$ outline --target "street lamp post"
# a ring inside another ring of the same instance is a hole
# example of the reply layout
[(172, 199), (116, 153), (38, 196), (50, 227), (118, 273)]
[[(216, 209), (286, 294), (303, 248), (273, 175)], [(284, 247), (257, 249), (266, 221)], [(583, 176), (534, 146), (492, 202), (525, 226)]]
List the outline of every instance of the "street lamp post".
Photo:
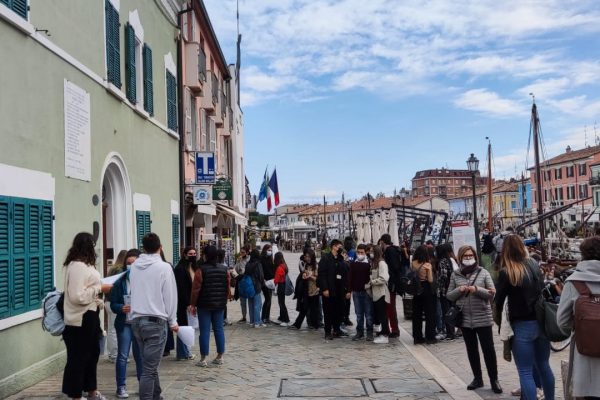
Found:
[(370, 226), (370, 230), (371, 238), (372, 242), (374, 240), (373, 235), (373, 214), (371, 211), (371, 197), (370, 193), (367, 193), (368, 206), (368, 210), (367, 214), (369, 218)]
[[(481, 263), (481, 255), (479, 235), (479, 224), (477, 214), (476, 187), (476, 174), (478, 171), (479, 161), (472, 152), (467, 162), (468, 169), (471, 173), (472, 181), (472, 190), (473, 212), (473, 220), (474, 226), (475, 240), (477, 255), (479, 263)], [(488, 179), (492, 179), (489, 176)]]
[(402, 201), (402, 237), (398, 239), (400, 240), (398, 241), (404, 241), (405, 223), (405, 201), (408, 195), (408, 191), (403, 187), (402, 187), (399, 194)]

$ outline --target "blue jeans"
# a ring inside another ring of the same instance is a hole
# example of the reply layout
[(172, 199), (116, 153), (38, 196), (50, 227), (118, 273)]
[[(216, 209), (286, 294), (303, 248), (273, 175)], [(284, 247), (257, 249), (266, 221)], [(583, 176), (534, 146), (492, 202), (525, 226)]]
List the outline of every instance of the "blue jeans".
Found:
[(261, 292), (259, 292), (252, 298), (248, 299), (249, 306), (250, 320), (250, 324), (258, 325), (262, 323), (261, 317), (262, 301)]
[(242, 316), (245, 320), (247, 316), (247, 305), (248, 299), (247, 299), (243, 297), (239, 297), (240, 303), (242, 315)]
[(512, 349), (519, 376), (522, 394), (524, 400), (536, 400), (536, 386), (533, 375), (534, 365), (539, 373), (546, 400), (554, 400), (555, 396), (555, 379), (549, 363), (550, 351), (550, 343), (547, 338), (543, 336), (537, 321), (517, 321), (512, 324), (514, 335), (512, 343)]
[(352, 294), (357, 321), (356, 330), (357, 334), (361, 335), (364, 334), (365, 319), (366, 321), (366, 329), (368, 333), (373, 333), (373, 303), (372, 299), (368, 295), (366, 291), (356, 291), (352, 293)]
[(440, 333), (444, 332), (444, 328), (442, 311), (441, 302), (439, 297), (436, 297), (436, 330), (439, 334)]
[(218, 354), (223, 354), (225, 351), (225, 339), (223, 326), (224, 324), (224, 310), (207, 310), (197, 309), (198, 314), (200, 333), (200, 353), (202, 357), (207, 356), (209, 352), (210, 330), (212, 324)]
[(137, 342), (134, 338), (132, 329), (130, 324), (125, 324), (125, 325), (122, 331), (116, 331), (117, 339), (117, 344), (116, 375), (116, 381), (117, 387), (125, 386), (126, 382), (127, 360), (129, 356), (130, 349), (132, 348), (135, 362), (137, 379), (140, 380), (142, 372), (142, 360)]
[(176, 355), (177, 359), (187, 359), (191, 354), (190, 350), (177, 336), (176, 343)]
[(162, 388), (161, 390), (158, 370), (163, 354), (167, 339), (168, 325), (167, 321), (154, 317), (139, 317), (133, 320), (132, 327), (134, 335), (139, 347), (142, 359), (142, 371), (139, 383), (139, 398), (142, 400), (159, 400), (161, 397)]

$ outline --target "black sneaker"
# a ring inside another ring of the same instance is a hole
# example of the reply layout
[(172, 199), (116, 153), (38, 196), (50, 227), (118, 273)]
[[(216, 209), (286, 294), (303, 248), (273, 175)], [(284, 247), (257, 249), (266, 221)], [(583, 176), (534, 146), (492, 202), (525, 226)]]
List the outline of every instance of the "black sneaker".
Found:
[(388, 335), (388, 338), (398, 338), (400, 337), (400, 333), (398, 332), (393, 332)]
[(335, 338), (331, 335), (325, 335), (325, 340), (332, 340)]
[(348, 319), (347, 319), (343, 322), (345, 326), (353, 326), (353, 323)]
[(374, 340), (374, 337), (372, 332), (368, 332), (366, 337), (366, 341), (371, 342)]
[(484, 386), (483, 381), (484, 380), (476, 378), (467, 386), (467, 390), (474, 390), (480, 388)]
[(358, 333), (352, 337), (352, 341), (358, 341), (363, 339), (364, 337), (363, 333)]

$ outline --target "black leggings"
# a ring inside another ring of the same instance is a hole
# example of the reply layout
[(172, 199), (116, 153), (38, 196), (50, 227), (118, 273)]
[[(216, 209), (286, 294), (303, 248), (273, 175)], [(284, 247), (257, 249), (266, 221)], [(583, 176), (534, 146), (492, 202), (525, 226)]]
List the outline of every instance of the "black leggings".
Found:
[(265, 286), (265, 287), (262, 288), (262, 292), (264, 297), (264, 302), (262, 307), (262, 311), (261, 318), (264, 321), (269, 321), (270, 319), (271, 302), (273, 291)]
[(422, 294), (415, 296), (413, 300), (413, 308), (412, 323), (413, 337), (415, 341), (423, 341), (423, 313), (425, 317), (425, 339), (430, 341), (435, 340), (435, 336), (436, 332), (435, 327), (436, 303), (436, 297), (432, 290), (431, 284), (426, 281), (422, 281), (421, 283), (423, 290)]
[(387, 315), (387, 304), (385, 301), (385, 295), (373, 303), (374, 307), (374, 315), (377, 315), (378, 324), (381, 324), (381, 330), (380, 334), (388, 337), (390, 333), (389, 329), (389, 325)]
[(286, 298), (284, 289), (280, 290), (278, 289), (277, 297), (278, 299), (278, 303), (280, 311), (279, 317), (279, 321), (286, 323), (289, 323), (290, 321), (287, 309), (285, 302), (285, 298)]
[(101, 333), (99, 315), (99, 311), (88, 311), (83, 314), (82, 327), (66, 326), (62, 335), (66, 346), (67, 354), (67, 361), (64, 370), (62, 388), (62, 392), (71, 398), (78, 398), (82, 397), (82, 391), (91, 392), (97, 390), (97, 367), (100, 351), (100, 345), (99, 341)]
[(478, 344), (478, 339), (482, 349), (486, 366), (490, 380), (494, 381), (498, 379), (498, 375), (497, 362), (493, 339), (492, 325), (488, 327), (472, 328), (461, 327), (469, 361), (475, 379), (482, 379), (482, 374)]

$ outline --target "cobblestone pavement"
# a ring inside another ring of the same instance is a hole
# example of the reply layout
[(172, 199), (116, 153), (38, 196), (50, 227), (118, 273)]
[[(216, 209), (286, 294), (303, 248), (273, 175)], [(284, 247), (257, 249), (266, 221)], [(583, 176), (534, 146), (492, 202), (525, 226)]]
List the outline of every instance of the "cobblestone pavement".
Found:
[[(280, 327), (276, 325), (261, 329), (252, 328), (245, 324), (234, 324), (226, 327), (226, 352), (224, 365), (213, 368), (197, 368), (192, 361), (176, 361), (172, 356), (164, 358), (159, 369), (164, 399), (230, 398), (249, 399), (273, 399), (278, 398), (305, 399), (317, 397), (323, 399), (333, 398), (420, 399), (480, 399), (475, 393), (465, 391), (466, 383), (472, 380), (462, 340), (429, 346), (412, 346), (412, 338), (403, 333), (402, 341), (392, 340), (386, 345), (352, 341), (348, 338), (324, 341), (322, 331), (316, 332), (303, 327), (300, 331)], [(9, 398), (12, 399), (53, 399), (64, 398), (60, 392), (62, 373), (59, 373)], [(98, 367), (99, 390), (110, 399), (115, 398), (114, 365), (102, 357)], [(499, 359), (500, 379), (506, 392), (519, 385), (514, 365)], [(136, 399), (138, 386), (134, 374), (133, 360), (128, 367), (128, 386), (131, 399)], [(285, 253), (292, 277), (297, 274), (298, 254)], [(239, 303), (233, 301), (228, 307), (230, 321), (238, 321), (241, 316)], [(476, 391), (483, 398), (509, 398), (509, 394), (495, 396), (488, 387)], [(410, 322), (402, 319), (402, 302), (397, 302), (403, 329), (410, 332)], [(295, 302), (288, 296), (287, 304), (292, 320), (296, 317)], [(271, 313), (273, 320), (279, 314), (275, 297)], [(560, 356), (553, 355), (553, 366), (557, 372)], [(214, 356), (214, 341), (211, 340), (211, 356)], [(193, 351), (198, 352), (197, 343)], [(557, 389), (561, 384), (557, 379)]]

